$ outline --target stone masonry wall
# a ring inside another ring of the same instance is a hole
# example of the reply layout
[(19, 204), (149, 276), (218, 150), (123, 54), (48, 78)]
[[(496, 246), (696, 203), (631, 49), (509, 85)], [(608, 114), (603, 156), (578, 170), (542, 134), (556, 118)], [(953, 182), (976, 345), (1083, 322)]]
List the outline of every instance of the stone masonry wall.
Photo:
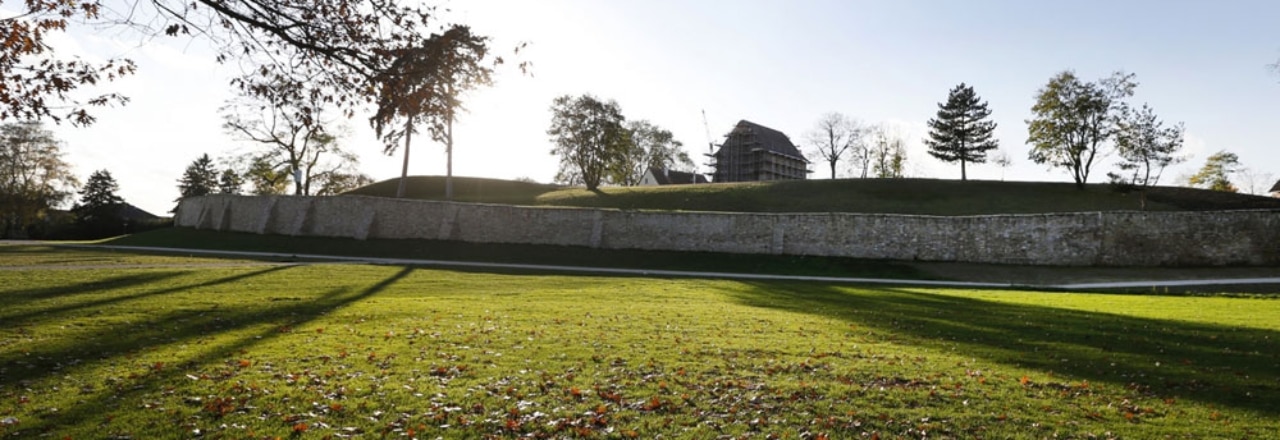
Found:
[(406, 200), (356, 196), (322, 197), (214, 195), (183, 199), (174, 221), (181, 227), (278, 235), (340, 237), (360, 239), (424, 239), (472, 242), (558, 245), (600, 248), (830, 256), (878, 259), (1044, 265), (1154, 266), (1280, 265), (1280, 211), (1154, 212), (1120, 212), (948, 217), (880, 214), (814, 213), (777, 214), (649, 211), (492, 205)]

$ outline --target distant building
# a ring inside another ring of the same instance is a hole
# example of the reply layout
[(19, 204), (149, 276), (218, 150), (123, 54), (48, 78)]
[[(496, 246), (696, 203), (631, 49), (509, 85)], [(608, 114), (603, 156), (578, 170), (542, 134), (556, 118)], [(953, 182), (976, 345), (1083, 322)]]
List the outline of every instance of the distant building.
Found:
[(1272, 197), (1275, 197), (1280, 198), (1280, 181), (1279, 179), (1276, 183), (1269, 191)]
[(682, 184), (700, 184), (709, 183), (708, 179), (704, 175), (693, 173), (671, 170), (663, 168), (654, 168), (650, 167), (646, 172), (639, 184), (641, 186), (673, 185)]
[(129, 221), (154, 221), (159, 220), (162, 218), (126, 202), (122, 206), (119, 212), (119, 216), (123, 219)]
[(727, 182), (785, 180), (797, 180), (806, 179), (808, 171), (808, 162), (786, 135), (779, 131), (743, 120), (734, 127), (718, 150), (712, 155), (715, 172), (713, 180), (718, 183)]

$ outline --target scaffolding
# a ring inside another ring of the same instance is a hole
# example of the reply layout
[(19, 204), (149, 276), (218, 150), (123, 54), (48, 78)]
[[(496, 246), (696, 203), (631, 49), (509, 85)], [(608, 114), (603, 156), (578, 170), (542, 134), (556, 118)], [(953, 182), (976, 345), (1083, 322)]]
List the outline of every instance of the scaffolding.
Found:
[[(761, 140), (761, 135), (751, 122), (742, 121), (726, 136), (726, 140), (715, 153), (706, 155), (712, 160), (708, 165), (715, 168), (713, 182), (769, 181), (774, 180), (798, 180), (807, 178), (808, 164), (805, 159), (776, 151)], [(785, 136), (780, 133), (775, 134), (785, 140)], [(787, 140), (788, 148), (795, 149)]]

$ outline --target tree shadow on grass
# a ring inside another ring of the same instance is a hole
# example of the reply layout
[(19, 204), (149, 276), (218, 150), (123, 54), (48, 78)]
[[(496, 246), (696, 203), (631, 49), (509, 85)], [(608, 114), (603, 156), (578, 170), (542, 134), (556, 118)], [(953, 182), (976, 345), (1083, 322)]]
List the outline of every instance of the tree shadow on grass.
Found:
[[(34, 431), (45, 431), (98, 418), (105, 412), (114, 410), (117, 404), (137, 396), (155, 392), (167, 384), (181, 382), (187, 376), (258, 344), (267, 342), (284, 334), (278, 329), (302, 326), (324, 315), (377, 294), (415, 271), (413, 267), (406, 267), (387, 278), (365, 288), (337, 287), (308, 300), (248, 304), (240, 307), (220, 308), (215, 312), (200, 310), (177, 311), (147, 318), (149, 323), (127, 332), (105, 332), (97, 337), (73, 341), (67, 344), (43, 346), (23, 356), (32, 360), (25, 369), (15, 368), (0, 377), (0, 389), (22, 388), (29, 382), (61, 374), (69, 360), (89, 359), (116, 362), (163, 345), (188, 344), (195, 348), (196, 354), (181, 361), (178, 365), (158, 366), (145, 374), (133, 376), (109, 389), (101, 390), (90, 396), (85, 396), (75, 405), (45, 416), (39, 425), (29, 427)], [(270, 329), (211, 346), (203, 344), (202, 340), (214, 335), (265, 325), (271, 325)], [(174, 426), (150, 426), (157, 433), (173, 433)], [(177, 293), (175, 289), (166, 289), (167, 293)]]
[[(47, 299), (126, 288), (138, 285), (158, 282), (191, 273), (191, 271), (167, 271), (124, 275), (78, 283), (54, 286), (36, 289), (25, 289), (21, 286), (0, 290), (0, 295), (4, 295), (4, 302), (11, 305), (18, 303), (32, 302)], [(0, 318), (7, 318), (7, 314), (0, 316)]]
[[(276, 266), (264, 269), (202, 282), (146, 291), (125, 295), (112, 295), (102, 298), (84, 301), (75, 301), (67, 297), (89, 293), (103, 293), (110, 290), (127, 288), (172, 278), (194, 272), (184, 271), (133, 275), (93, 281), (78, 284), (48, 288), (28, 293), (20, 293), (9, 299), (6, 312), (0, 313), (0, 319), (10, 325), (22, 325), (38, 319), (46, 319), (52, 315), (105, 306), (117, 303), (235, 282), (284, 270), (295, 266)], [(24, 307), (26, 302), (59, 297), (70, 302), (50, 307)]]
[(813, 283), (772, 283), (744, 282), (748, 289), (734, 289), (726, 292), (745, 305), (832, 317), (896, 336), (899, 343), (950, 351), (1002, 364), (1064, 374), (1092, 382), (1116, 384), (1163, 398), (1183, 398), (1280, 416), (1280, 331), (1146, 318), (991, 301), (891, 288), (844, 288)]

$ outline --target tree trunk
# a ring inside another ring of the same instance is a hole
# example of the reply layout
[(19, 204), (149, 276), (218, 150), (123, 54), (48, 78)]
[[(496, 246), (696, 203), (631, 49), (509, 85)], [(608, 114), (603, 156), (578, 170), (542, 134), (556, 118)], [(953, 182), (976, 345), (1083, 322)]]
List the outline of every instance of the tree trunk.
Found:
[(398, 183), (396, 198), (403, 198), (406, 192), (407, 176), (407, 172), (410, 154), (411, 128), (411, 117), (406, 123), (404, 155), (402, 170), (401, 180)]
[(289, 161), (290, 172), (286, 179), (292, 179), (295, 187), (294, 195), (305, 196), (301, 177), (301, 170), (300, 166), (301, 160), (295, 155), (291, 153)]
[(962, 159), (961, 162), (962, 177), (962, 181), (966, 181), (967, 179), (966, 166), (966, 161)]
[(452, 150), (453, 144), (452, 127), (453, 111), (451, 106), (446, 109), (446, 162), (445, 201), (451, 201), (453, 196), (452, 173)]
[(835, 179), (836, 177), (836, 167), (837, 163), (833, 160), (834, 161), (830, 161), (831, 179)]

